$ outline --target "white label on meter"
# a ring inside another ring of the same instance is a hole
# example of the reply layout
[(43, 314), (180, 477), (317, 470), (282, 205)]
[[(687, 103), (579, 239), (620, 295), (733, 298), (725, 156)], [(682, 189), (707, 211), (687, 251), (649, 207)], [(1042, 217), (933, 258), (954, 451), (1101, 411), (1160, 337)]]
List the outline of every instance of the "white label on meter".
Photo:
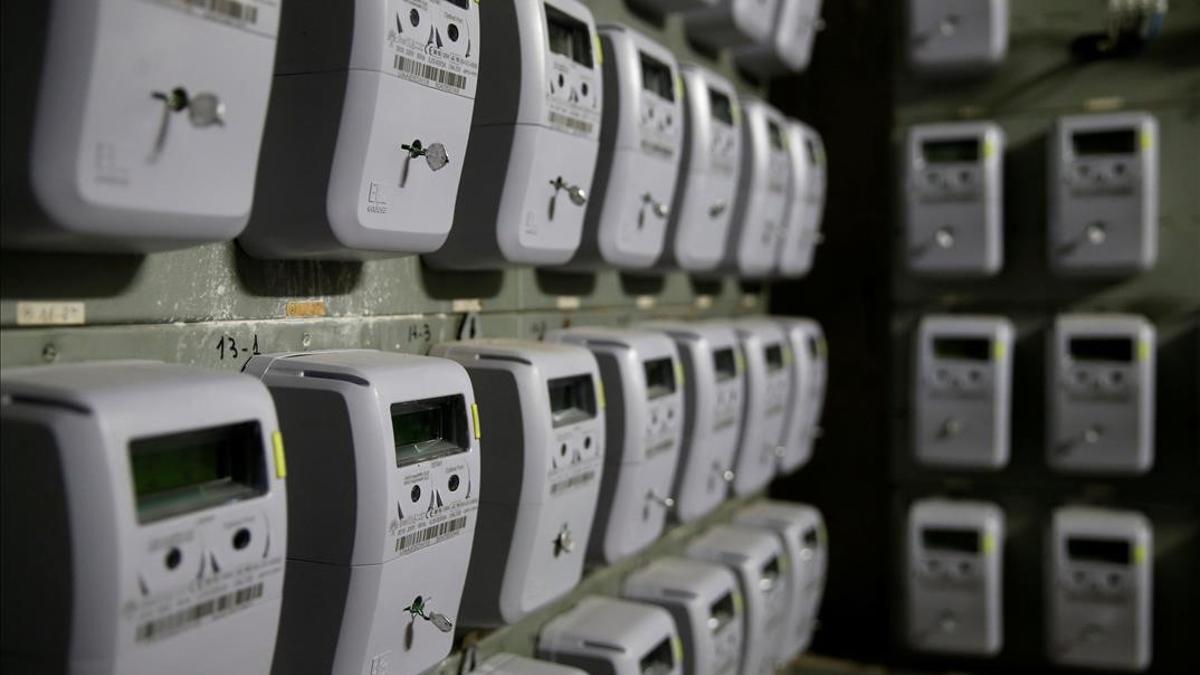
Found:
[[(441, 3), (433, 3), (426, 0), (388, 0), (389, 22), (381, 70), (411, 81), (455, 94), (473, 97), (477, 82), (479, 41), (478, 26), (462, 20), (461, 11), (442, 10)], [(454, 5), (465, 11), (468, 0), (447, 0), (447, 4)]]

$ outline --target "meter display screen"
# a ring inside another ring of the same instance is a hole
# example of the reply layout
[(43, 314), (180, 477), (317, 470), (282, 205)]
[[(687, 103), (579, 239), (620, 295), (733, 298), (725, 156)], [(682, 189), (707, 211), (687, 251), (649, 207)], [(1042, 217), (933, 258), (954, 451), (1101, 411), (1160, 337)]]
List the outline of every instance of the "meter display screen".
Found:
[(737, 374), (736, 357), (732, 348), (724, 348), (713, 351), (714, 367), (717, 381), (727, 381), (734, 378)]
[(784, 143), (781, 128), (774, 122), (768, 120), (768, 133), (770, 144), (773, 149), (781, 151), (784, 150)]
[(671, 394), (675, 391), (674, 363), (669, 357), (645, 362), (644, 367), (647, 386), (647, 397), (652, 400)]
[(463, 9), (468, 9), (469, 0), (447, 0), (448, 2)]
[(1080, 132), (1072, 134), (1072, 146), (1076, 155), (1094, 155), (1133, 154), (1136, 150), (1136, 131), (1132, 129)]
[(980, 155), (980, 143), (978, 138), (971, 138), (967, 139), (955, 139), (923, 141), (922, 150), (925, 160), (930, 163), (978, 162)]
[(130, 441), (128, 449), (138, 519), (139, 523), (146, 523), (264, 494), (266, 489), (263, 444), (260, 424), (254, 420), (240, 423), (184, 432), (140, 438)]
[(782, 347), (777, 343), (765, 346), (764, 353), (766, 362), (769, 371), (776, 371), (784, 368)]
[(551, 52), (565, 56), (582, 65), (591, 68), (593, 64), (590, 32), (587, 24), (549, 5), (545, 5), (545, 12), (549, 47)]
[(812, 166), (820, 166), (819, 154), (815, 142), (810, 138), (805, 137), (804, 144), (809, 164)]
[(464, 397), (457, 395), (419, 401), (393, 404), (390, 409), (396, 464), (400, 467), (448, 455), (466, 451), (468, 443), (465, 430), (466, 418)]
[(641, 675), (668, 675), (674, 668), (674, 656), (670, 638), (664, 640), (642, 658), (639, 665)]
[(548, 391), (553, 424), (555, 428), (594, 417), (596, 413), (596, 401), (591, 377), (587, 374), (550, 380), (548, 384)]
[(733, 111), (731, 99), (725, 94), (710, 88), (708, 90), (711, 114), (712, 118), (731, 126), (733, 125)]
[(980, 549), (980, 534), (978, 530), (958, 528), (924, 528), (921, 533), (922, 543), (925, 549), (967, 553), (978, 553)]
[(1067, 541), (1067, 556), (1072, 559), (1113, 564), (1128, 565), (1131, 560), (1131, 547), (1129, 541), (1116, 539), (1080, 538), (1070, 537)]
[(761, 572), (761, 578), (760, 582), (763, 590), (770, 591), (776, 584), (781, 576), (782, 570), (780, 560), (778, 556), (774, 556), (763, 565)]
[(934, 338), (933, 343), (933, 350), (936, 357), (942, 359), (954, 359), (976, 361), (989, 361), (992, 353), (991, 340), (987, 338)]
[(1085, 338), (1073, 338), (1069, 340), (1069, 350), (1071, 357), (1077, 360), (1090, 361), (1129, 362), (1133, 360), (1134, 348), (1134, 340), (1124, 337), (1089, 337)]
[(735, 618), (735, 605), (732, 593), (727, 593), (711, 605), (710, 610), (710, 616), (707, 623), (711, 632), (715, 633), (728, 624)]
[(802, 538), (805, 547), (812, 548), (816, 547), (819, 543), (819, 534), (817, 528), (809, 528), (803, 533)]
[(665, 100), (674, 101), (674, 85), (671, 70), (667, 65), (656, 59), (643, 53), (639, 52), (641, 63), (643, 88), (658, 95)]

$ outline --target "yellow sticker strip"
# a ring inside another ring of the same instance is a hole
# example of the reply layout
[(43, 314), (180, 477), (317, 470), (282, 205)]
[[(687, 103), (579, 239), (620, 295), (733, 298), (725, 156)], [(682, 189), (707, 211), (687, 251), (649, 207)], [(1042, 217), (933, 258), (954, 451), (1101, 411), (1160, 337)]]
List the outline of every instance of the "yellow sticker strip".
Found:
[(602, 66), (604, 61), (604, 54), (601, 39), (598, 33), (593, 33), (594, 50), (596, 55), (596, 62), (597, 66)]
[(1148, 557), (1148, 553), (1145, 544), (1137, 544), (1134, 549), (1134, 563), (1137, 565), (1145, 564)]
[(744, 356), (740, 350), (736, 350), (735, 353), (735, 368), (737, 373), (742, 373), (745, 369), (745, 365)]
[(992, 533), (986, 533), (983, 538), (982, 547), (984, 554), (992, 554), (996, 549), (997, 542), (995, 535)]
[(675, 359), (674, 363), (675, 377), (679, 388), (683, 388), (685, 381), (685, 374), (681, 362)]
[(600, 410), (606, 409), (606, 394), (604, 384), (602, 380), (598, 379), (596, 381), (596, 389), (598, 398), (598, 402)]
[(681, 639), (677, 636), (673, 636), (671, 640), (673, 654), (675, 663), (678, 664), (683, 664), (683, 649)]
[(477, 403), (471, 403), (471, 410), (473, 422), (474, 435), (476, 439), (481, 439), (481, 426), (478, 406)]
[(1147, 128), (1141, 132), (1139, 139), (1140, 141), (1140, 146), (1142, 150), (1150, 150), (1153, 144), (1153, 135)]
[(284, 448), (283, 437), (280, 431), (276, 430), (272, 435), (273, 452), (277, 477), (281, 479), (286, 478), (287, 472), (286, 458)]
[(993, 344), (993, 360), (997, 361), (1001, 361), (1005, 359), (1007, 355), (1007, 344), (997, 339)]
[(1150, 342), (1146, 340), (1139, 340), (1137, 348), (1137, 357), (1139, 361), (1149, 361), (1152, 351), (1152, 346)]

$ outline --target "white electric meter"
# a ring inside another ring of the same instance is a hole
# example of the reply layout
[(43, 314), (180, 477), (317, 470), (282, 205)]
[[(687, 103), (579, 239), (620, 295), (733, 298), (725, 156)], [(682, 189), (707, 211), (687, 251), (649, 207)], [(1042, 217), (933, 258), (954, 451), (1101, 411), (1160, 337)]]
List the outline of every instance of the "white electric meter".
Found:
[(433, 251), (442, 245), (453, 222), (457, 193), (464, 164), (478, 80), (481, 41), (478, 3), (465, 0), (350, 0), (334, 3), (298, 2), (290, 5), (283, 23), (253, 218), (239, 242), (254, 257), (352, 259)]
[(580, 245), (587, 205), (590, 201), (600, 136), (604, 85), (600, 71), (604, 60), (591, 11), (578, 0), (509, 0), (478, 3), (482, 25), (487, 36), (482, 45), (479, 86), (467, 158), (452, 230), (443, 248), (425, 259), (435, 267), (462, 269), (489, 269), (515, 264), (550, 265), (567, 262)]
[(822, 0), (778, 0), (778, 7), (770, 40), (737, 49), (734, 53), (734, 59), (740, 69), (762, 78), (801, 72), (807, 68), (811, 59), (812, 51), (817, 32), (824, 27), (820, 16)]
[(588, 551), (590, 558), (611, 564), (645, 548), (661, 535), (669, 512), (675, 506), (671, 494), (684, 428), (683, 372), (674, 342), (659, 332), (616, 328), (576, 327), (548, 333), (547, 340), (586, 347), (595, 357), (607, 397), (604, 465), (599, 503)]
[(743, 120), (742, 156), (737, 197), (725, 248), (725, 257), (721, 268), (754, 278), (767, 277), (776, 270), (785, 236), (788, 206), (792, 190), (791, 165), (785, 132), (786, 121), (777, 109), (757, 99), (742, 98)]
[(538, 655), (547, 660), (581, 668), (589, 673), (603, 673), (611, 675), (683, 675), (682, 646), (672, 617), (666, 610), (651, 604), (590, 595), (581, 601), (576, 606), (546, 623), (538, 637)]
[(779, 274), (786, 277), (803, 277), (811, 270), (816, 246), (822, 242), (821, 223), (824, 215), (827, 175), (825, 150), (821, 137), (815, 129), (797, 120), (787, 120), (785, 129), (790, 160), (792, 183), (783, 239), (780, 247)]
[(974, 74), (996, 68), (1007, 56), (1009, 37), (1009, 0), (909, 0), (907, 47), (910, 65), (916, 73), (933, 76), (957, 76)]
[(690, 41), (705, 50), (714, 52), (724, 48), (744, 46), (751, 44), (770, 44), (776, 25), (776, 18), (779, 0), (718, 0), (712, 7), (703, 7), (687, 12), (684, 16), (684, 27)]
[(111, 361), (13, 369), (0, 372), (0, 468), (3, 548), (2, 661), (5, 671), (107, 675), (267, 673), (271, 666), (283, 593), (288, 536), (284, 449), (271, 398), (261, 383), (244, 375), (145, 361)]
[(418, 675), (449, 654), (470, 557), (480, 493), (478, 414), (470, 381), (460, 364), (446, 359), (369, 350), (339, 350), (253, 356), (243, 371), (260, 378), (271, 390), (283, 432), (289, 440), (289, 510), (291, 526), (284, 605), (273, 671), (281, 675), (306, 671), (350, 675), (385, 669), (388, 673)]
[(232, 239), (245, 227), (254, 197), (255, 174), (271, 82), (282, 1), (236, 0), (209, 3), (180, 0), (94, 0), (83, 3), (55, 0), (46, 9), (44, 60), (36, 99), (32, 127), (20, 133), (29, 137), (28, 176), (22, 176), (32, 200), (29, 213), (13, 214), (6, 203), (2, 241), (4, 247), (72, 249), (88, 252), (145, 252)]
[(787, 341), (792, 355), (790, 366), (792, 373), (791, 395), (783, 438), (783, 448), (779, 468), (782, 473), (794, 472), (808, 463), (812, 455), (813, 445), (820, 434), (820, 420), (823, 410), (827, 379), (827, 348), (823, 331), (819, 323), (811, 319), (788, 317), (772, 317), (782, 330)]
[(503, 339), (485, 339), (435, 344), (430, 354), (456, 360), (467, 369), (480, 409), (480, 420), (486, 433), (482, 446), (479, 518), (459, 623), (470, 626), (491, 626), (512, 623), (568, 593), (580, 580), (598, 499), (605, 444), (605, 405), (595, 358), (588, 350), (578, 346)]
[(793, 374), (789, 366), (794, 357), (784, 332), (776, 322), (764, 318), (739, 320), (731, 323), (738, 337), (745, 364), (745, 384), (743, 412), (738, 454), (734, 470), (733, 488), (736, 495), (745, 496), (765, 487), (775, 475), (780, 462), (785, 453), (783, 435), (789, 418), (793, 384)]

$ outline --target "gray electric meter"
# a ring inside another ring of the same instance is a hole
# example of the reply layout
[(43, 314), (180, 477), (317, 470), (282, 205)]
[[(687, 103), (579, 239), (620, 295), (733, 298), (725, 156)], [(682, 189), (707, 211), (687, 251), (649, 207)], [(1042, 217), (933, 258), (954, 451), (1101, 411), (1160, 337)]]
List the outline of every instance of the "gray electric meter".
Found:
[(1002, 575), (1005, 520), (1003, 510), (988, 502), (927, 499), (914, 502), (909, 511), (907, 537), (907, 638), (910, 648), (920, 651), (983, 656), (994, 655), (1000, 651), (1003, 641)]
[(643, 326), (664, 333), (674, 340), (683, 368), (683, 387), (685, 408), (680, 460), (672, 492), (675, 500), (675, 516), (682, 522), (691, 522), (710, 512), (726, 499), (740, 440), (745, 390), (745, 367), (736, 333), (730, 326), (717, 323), (654, 322)]
[(770, 530), (746, 526), (716, 525), (691, 542), (685, 554), (690, 558), (719, 563), (730, 569), (736, 577), (744, 600), (745, 619), (741, 668), (737, 671), (745, 675), (770, 675), (776, 668), (776, 646), (785, 641), (793, 597), (790, 578), (787, 571), (787, 552), (782, 548), (781, 539)]
[(817, 509), (809, 505), (779, 501), (759, 501), (741, 510), (735, 517), (735, 523), (770, 529), (780, 537), (790, 562), (789, 569), (793, 598), (786, 631), (778, 645), (776, 655), (780, 662), (789, 662), (809, 648), (816, 626), (818, 612), (824, 591), (828, 558), (827, 537), (823, 517)]
[(810, 271), (816, 247), (822, 240), (821, 227), (824, 211), (827, 176), (825, 151), (821, 137), (815, 129), (797, 120), (787, 120), (785, 127), (791, 172), (790, 197), (784, 223), (784, 235), (779, 247), (778, 273), (783, 277), (802, 277)]
[(501, 653), (492, 657), (470, 672), (482, 675), (587, 675), (584, 671), (571, 667), (507, 653)]
[(277, 633), (288, 544), (284, 448), (267, 388), (249, 376), (146, 361), (110, 361), (13, 369), (0, 372), (0, 462), (4, 601), (0, 605), (4, 629), (0, 660), (4, 671), (137, 675), (269, 672)]
[(1045, 587), (1048, 615), (1045, 620), (1048, 656), (1055, 664), (1102, 669), (1146, 670), (1152, 658), (1153, 530), (1150, 521), (1139, 512), (1079, 507), (1063, 507), (1054, 512), (1047, 550)]
[(926, 316), (920, 322), (914, 356), (913, 385), (913, 442), (916, 460), (924, 465), (960, 468), (998, 469), (1007, 465), (1010, 453), (1010, 417), (1012, 393), (1012, 359), (1014, 332), (1011, 322), (1002, 316)]
[(621, 590), (625, 597), (643, 602), (656, 604), (670, 612), (682, 640), (683, 672), (693, 675), (731, 675), (737, 673), (741, 662), (744, 637), (744, 604), (737, 579), (725, 565), (679, 557), (663, 557), (655, 560), (645, 567), (629, 574)]
[(481, 36), (478, 3), (462, 0), (350, 0), (334, 3), (297, 2), (289, 6), (282, 30), (253, 218), (239, 242), (252, 255), (263, 258), (313, 258), (350, 259), (433, 251), (443, 244), (453, 221), (457, 192), (464, 164), (478, 80)]
[(738, 195), (725, 247), (724, 269), (737, 272), (746, 277), (763, 278), (775, 272), (784, 240), (788, 205), (792, 190), (791, 161), (787, 147), (786, 122), (777, 109), (757, 99), (742, 98), (743, 133)]
[(737, 495), (744, 496), (765, 487), (775, 475), (779, 464), (785, 453), (784, 434), (791, 411), (789, 407), (792, 398), (793, 376), (790, 366), (793, 356), (789, 342), (779, 324), (768, 319), (742, 319), (732, 323), (744, 357), (745, 383), (743, 411), (739, 448), (734, 470), (733, 490)]
[(683, 85), (685, 130), (681, 163), (666, 234), (663, 255), (657, 266), (664, 269), (676, 267), (693, 272), (714, 270), (725, 256), (725, 245), (736, 200), (742, 148), (741, 112), (736, 91), (729, 81), (704, 67), (683, 63), (679, 68)]
[(807, 318), (773, 317), (785, 336), (791, 355), (790, 365), (791, 375), (790, 399), (784, 431), (779, 467), (781, 473), (791, 473), (806, 465), (811, 458), (813, 445), (820, 432), (820, 419), (823, 409), (827, 378), (827, 349), (822, 327), (815, 321)]
[(976, 74), (997, 67), (1007, 55), (1009, 36), (1009, 0), (908, 0), (908, 38), (907, 50), (911, 67), (918, 73), (930, 75), (954, 75)]
[(5, 11), (13, 31), (28, 31), (32, 42), (26, 62), (11, 65), (25, 71), (44, 54), (40, 75), (32, 74), (27, 92), (10, 89), (16, 78), (6, 78), (5, 97), (33, 99), (28, 126), (5, 105), (4, 153), (18, 155), (5, 160), (4, 213), (0, 241), (5, 248), (72, 249), (87, 252), (146, 252), (232, 239), (243, 229), (250, 214), (264, 121), (266, 116), (282, 1), (256, 0), (213, 2), (98, 0), (83, 3), (57, 0)]
[(822, 0), (778, 0), (778, 7), (770, 39), (737, 49), (734, 53), (735, 62), (740, 69), (762, 78), (801, 72), (807, 68), (810, 61), (816, 33), (824, 27), (820, 16)]
[(1047, 393), (1048, 416), (1047, 460), (1052, 467), (1064, 471), (1118, 473), (1142, 473), (1150, 470), (1154, 460), (1155, 396), (1155, 328), (1145, 318), (1135, 315), (1109, 314), (1075, 314), (1058, 316), (1050, 340)]
[(271, 390), (284, 434), (290, 439), (290, 523), (286, 591), (273, 671), (281, 675), (306, 671), (352, 675), (377, 670), (416, 675), (435, 665), (449, 653), (472, 546), (480, 492), (478, 415), (470, 380), (460, 364), (446, 359), (369, 350), (339, 350), (253, 356), (243, 371), (260, 378)]
[(538, 641), (539, 658), (580, 668), (590, 673), (618, 675), (683, 675), (682, 646), (672, 617), (666, 610), (651, 604), (598, 596), (588, 596), (571, 609), (551, 620), (543, 626)]
[(605, 444), (605, 401), (595, 357), (583, 347), (506, 339), (484, 339), (436, 344), (430, 354), (456, 360), (468, 371), (479, 406), (482, 428), (487, 431), (482, 447), (479, 518), (460, 615), (461, 625), (484, 626), (512, 623), (569, 592), (579, 582), (598, 500)]
[(1048, 143), (1049, 161), (1048, 257), (1051, 267), (1062, 274), (1089, 275), (1115, 275), (1132, 274), (1152, 268), (1157, 260), (1159, 207), (1158, 126), (1155, 116), (1142, 112), (1127, 112), (1067, 116), (1059, 118)]
[(645, 548), (661, 535), (674, 501), (671, 495), (684, 429), (684, 404), (683, 373), (674, 342), (662, 333), (634, 329), (581, 327), (549, 332), (547, 340), (578, 345), (593, 352), (607, 397), (604, 461), (600, 497), (588, 549), (589, 558), (607, 563), (617, 562)]
[(684, 14), (684, 27), (690, 41), (705, 50), (715, 52), (724, 48), (758, 44), (769, 45), (774, 31), (779, 0), (719, 0), (711, 6), (698, 8)]
[(914, 125), (908, 132), (905, 168), (906, 260), (911, 271), (932, 275), (987, 276), (998, 273), (1003, 263), (1003, 172), (1004, 132), (994, 122), (955, 122)]
[(482, 45), (479, 86), (468, 151), (452, 230), (443, 248), (425, 258), (434, 267), (490, 269), (516, 264), (551, 265), (567, 262), (580, 245), (586, 208), (590, 200), (600, 136), (603, 99), (602, 55), (591, 10), (579, 0), (508, 0), (478, 3), (482, 27), (487, 36)]
[(612, 24), (599, 27), (604, 54), (604, 107), (593, 194), (589, 201), (579, 251), (569, 264), (572, 268), (593, 269), (612, 267), (643, 270), (652, 266), (662, 253), (683, 146), (683, 101), (675, 57), (669, 49), (627, 26)]

